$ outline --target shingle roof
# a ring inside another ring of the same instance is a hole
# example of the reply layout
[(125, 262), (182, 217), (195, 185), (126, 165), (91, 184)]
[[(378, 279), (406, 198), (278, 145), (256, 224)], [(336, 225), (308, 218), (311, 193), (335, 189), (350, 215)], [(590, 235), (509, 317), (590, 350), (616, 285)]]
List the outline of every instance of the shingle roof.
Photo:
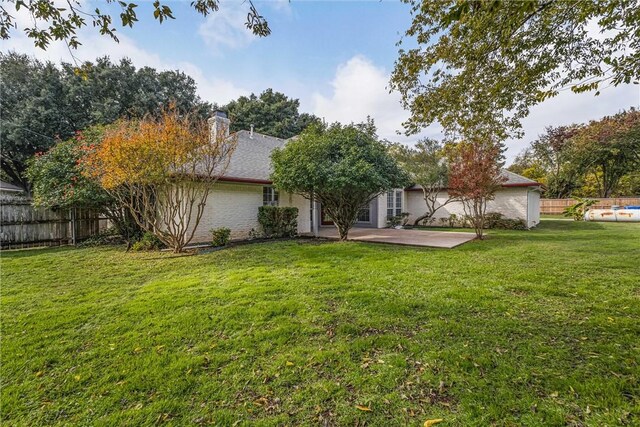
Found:
[[(258, 182), (270, 183), (271, 161), (270, 157), (272, 152), (275, 148), (282, 148), (286, 144), (287, 140), (254, 132), (252, 137), (251, 132), (243, 130), (237, 132), (237, 144), (228, 166), (224, 174), (220, 179), (224, 181), (235, 181)], [(501, 171), (506, 180), (502, 187), (535, 186), (539, 186), (540, 184), (527, 178), (504, 169)], [(411, 189), (417, 189), (420, 187), (414, 185)]]
[(0, 180), (0, 191), (7, 192), (23, 192), (25, 191), (21, 188), (15, 185)]
[[(542, 185), (537, 182), (507, 170), (503, 169), (501, 172), (502, 176), (506, 178), (506, 182), (503, 182), (502, 187), (537, 187)], [(420, 186), (416, 184), (406, 189), (410, 190), (421, 190)]]
[(535, 181), (514, 173), (503, 168), (502, 174), (506, 179), (502, 186), (541, 186), (538, 182)]
[(286, 140), (254, 132), (252, 137), (250, 132), (245, 130), (237, 132), (237, 145), (231, 157), (228, 167), (221, 180), (235, 181), (261, 181), (268, 182), (271, 171), (271, 161), (270, 156), (272, 151), (276, 148), (281, 148), (286, 144)]

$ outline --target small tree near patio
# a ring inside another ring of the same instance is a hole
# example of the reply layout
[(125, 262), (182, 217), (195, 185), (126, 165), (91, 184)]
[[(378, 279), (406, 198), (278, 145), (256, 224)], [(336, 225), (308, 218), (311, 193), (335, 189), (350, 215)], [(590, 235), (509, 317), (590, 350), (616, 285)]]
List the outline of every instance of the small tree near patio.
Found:
[(106, 132), (103, 140), (87, 158), (86, 170), (98, 179), (104, 189), (133, 212), (136, 220), (142, 228), (152, 233), (176, 252), (181, 252), (192, 239), (201, 220), (211, 187), (225, 171), (237, 139), (219, 130), (213, 138), (208, 123), (192, 114), (182, 115), (172, 107), (162, 113), (159, 119), (149, 117), (138, 121), (121, 120)]
[(506, 179), (501, 175), (502, 159), (502, 147), (497, 143), (475, 139), (467, 140), (448, 147), (448, 153), (450, 162), (449, 173), (448, 191), (450, 195), (461, 199), (467, 217), (470, 221), (475, 231), (477, 238), (482, 239), (485, 225), (487, 202), (493, 200), (495, 193)]
[[(400, 144), (392, 144), (389, 149), (392, 155), (410, 176), (412, 181), (422, 189), (424, 200), (427, 208), (425, 212), (414, 220), (414, 225), (418, 225), (423, 221), (429, 221), (439, 209), (456, 200), (457, 198), (446, 192), (448, 177), (448, 166), (442, 146), (438, 141), (431, 139), (426, 139), (417, 143), (413, 148)], [(439, 201), (439, 197), (444, 194), (448, 195), (447, 199)]]
[(299, 137), (289, 142), (283, 149), (275, 150), (272, 155), (273, 170), (272, 179), (275, 186), (283, 191), (299, 194), (310, 200), (315, 200), (320, 202), (327, 215), (334, 223), (338, 230), (341, 240), (346, 240), (350, 229), (357, 220), (358, 212), (378, 195), (391, 189), (406, 186), (409, 182), (409, 177), (388, 153), (384, 145), (376, 138), (374, 122), (370, 121), (360, 124), (341, 125), (337, 123), (329, 126), (315, 124), (306, 129)]

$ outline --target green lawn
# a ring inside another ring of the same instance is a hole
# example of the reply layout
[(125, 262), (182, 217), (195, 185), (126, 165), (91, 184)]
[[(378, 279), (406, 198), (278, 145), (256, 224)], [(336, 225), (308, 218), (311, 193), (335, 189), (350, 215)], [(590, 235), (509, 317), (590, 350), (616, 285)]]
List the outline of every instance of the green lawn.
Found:
[(536, 231), (491, 231), (489, 239), (448, 250), (354, 243), (296, 241), (248, 245), (196, 256), (177, 256), (167, 253), (125, 253), (121, 248), (24, 250), (2, 253), (1, 421), (3, 425), (318, 425), (421, 426), (426, 419), (443, 418), (442, 426), (640, 426), (640, 224), (545, 222)]

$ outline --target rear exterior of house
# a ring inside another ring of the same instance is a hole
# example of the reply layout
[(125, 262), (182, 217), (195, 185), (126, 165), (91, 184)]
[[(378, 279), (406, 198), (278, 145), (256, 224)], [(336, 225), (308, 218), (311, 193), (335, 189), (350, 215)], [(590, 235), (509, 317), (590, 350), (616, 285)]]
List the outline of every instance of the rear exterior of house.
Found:
[[(506, 170), (502, 172), (506, 180), (501, 189), (496, 192), (494, 200), (490, 201), (487, 206), (487, 212), (495, 212), (500, 213), (506, 218), (523, 220), (529, 228), (535, 227), (540, 221), (540, 184), (536, 182)], [(395, 189), (380, 195), (370, 202), (369, 206), (361, 210), (356, 226), (376, 228), (382, 228), (387, 226), (387, 218), (400, 215), (405, 212), (409, 214), (408, 220), (410, 224), (417, 218), (426, 212), (426, 204), (423, 198), (423, 190), (417, 185), (404, 189)], [(437, 210), (432, 225), (441, 225), (440, 219), (448, 219), (452, 214), (462, 218), (465, 214), (462, 202), (451, 202)], [(443, 190), (438, 199), (440, 206), (449, 198), (447, 192)]]
[[(211, 188), (202, 218), (194, 236), (193, 242), (208, 242), (211, 238), (210, 230), (225, 227), (231, 229), (231, 239), (245, 239), (260, 228), (257, 218), (259, 207), (265, 205), (289, 206), (298, 208), (298, 233), (310, 233), (314, 231), (314, 220), (320, 226), (332, 226), (331, 222), (325, 215), (319, 203), (315, 203), (312, 211), (310, 201), (301, 196), (277, 191), (270, 180), (271, 166), (271, 154), (274, 149), (284, 147), (286, 140), (249, 131), (238, 131), (237, 135), (237, 146), (224, 173)], [(506, 182), (489, 204), (487, 212), (500, 212), (507, 218), (524, 220), (529, 228), (539, 224), (540, 191), (538, 183), (504, 170)], [(410, 223), (426, 211), (421, 188), (414, 186), (404, 189), (395, 189), (377, 196), (360, 213), (355, 227), (382, 228), (387, 227), (387, 218), (408, 212)], [(464, 210), (461, 202), (452, 202), (436, 211), (436, 226), (441, 218), (447, 218), (451, 215), (464, 216)], [(224, 113), (218, 111), (210, 120), (213, 133), (221, 131), (228, 133), (229, 121)], [(446, 201), (447, 195), (444, 191), (439, 200)]]
[[(501, 171), (506, 180), (501, 189), (496, 192), (494, 200), (487, 202), (487, 213), (497, 212), (501, 214), (506, 218), (523, 220), (529, 229), (540, 223), (540, 184), (536, 182), (506, 170)], [(405, 195), (406, 211), (410, 214), (409, 219), (410, 223), (425, 212), (426, 206), (423, 197), (422, 189), (416, 185), (405, 190)], [(451, 202), (436, 211), (434, 225), (439, 225), (440, 219), (445, 219), (454, 214), (459, 217), (465, 216), (464, 208), (461, 202)], [(440, 204), (444, 203), (448, 197), (447, 191), (443, 191), (438, 198)]]
[[(310, 217), (310, 202), (301, 196), (285, 193), (280, 193), (273, 187), (269, 177), (271, 170), (270, 154), (276, 148), (281, 148), (286, 144), (286, 140), (248, 131), (237, 131), (237, 145), (226, 170), (210, 190), (201, 220), (196, 230), (193, 242), (207, 242), (211, 240), (210, 230), (224, 227), (231, 229), (231, 239), (247, 239), (253, 230), (259, 230), (258, 215), (259, 207), (265, 205), (291, 206), (298, 208), (298, 233), (307, 233), (311, 232)], [(228, 132), (230, 121), (223, 112), (217, 112), (210, 120), (212, 132)]]

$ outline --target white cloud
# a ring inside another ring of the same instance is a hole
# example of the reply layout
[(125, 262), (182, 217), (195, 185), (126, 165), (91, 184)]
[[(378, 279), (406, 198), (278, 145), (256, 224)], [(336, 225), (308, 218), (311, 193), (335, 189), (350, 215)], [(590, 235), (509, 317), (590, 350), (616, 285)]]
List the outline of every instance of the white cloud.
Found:
[[(415, 141), (417, 136), (410, 139), (398, 135), (396, 131), (402, 131), (402, 124), (409, 116), (408, 112), (403, 109), (400, 103), (400, 96), (397, 92), (389, 93), (387, 87), (390, 75), (382, 68), (378, 67), (366, 57), (359, 55), (338, 66), (335, 76), (331, 83), (332, 92), (328, 97), (319, 93), (314, 93), (312, 97), (312, 112), (328, 122), (338, 121), (344, 123), (364, 121), (368, 115), (374, 119), (377, 126), (380, 137), (403, 142)], [(423, 133), (431, 135), (438, 133), (436, 127), (432, 127)]]
[(238, 49), (246, 46), (255, 40), (255, 36), (245, 26), (246, 19), (248, 11), (248, 4), (234, 1), (229, 1), (225, 2), (220, 2), (219, 10), (211, 14), (206, 18), (205, 22), (200, 25), (198, 32), (207, 45), (211, 47), (215, 53), (220, 53), (223, 48)]
[[(221, 54), (224, 49), (239, 49), (247, 46), (260, 38), (254, 34), (246, 26), (247, 16), (250, 10), (250, 6), (248, 2), (235, 0), (220, 1), (218, 11), (209, 15), (204, 22), (198, 27), (198, 33), (204, 41), (212, 50), (214, 54)], [(269, 10), (282, 15), (291, 16), (291, 8), (288, 0), (270, 0), (268, 1), (255, 1), (255, 7), (259, 14), (264, 16), (269, 21), (270, 16)]]

